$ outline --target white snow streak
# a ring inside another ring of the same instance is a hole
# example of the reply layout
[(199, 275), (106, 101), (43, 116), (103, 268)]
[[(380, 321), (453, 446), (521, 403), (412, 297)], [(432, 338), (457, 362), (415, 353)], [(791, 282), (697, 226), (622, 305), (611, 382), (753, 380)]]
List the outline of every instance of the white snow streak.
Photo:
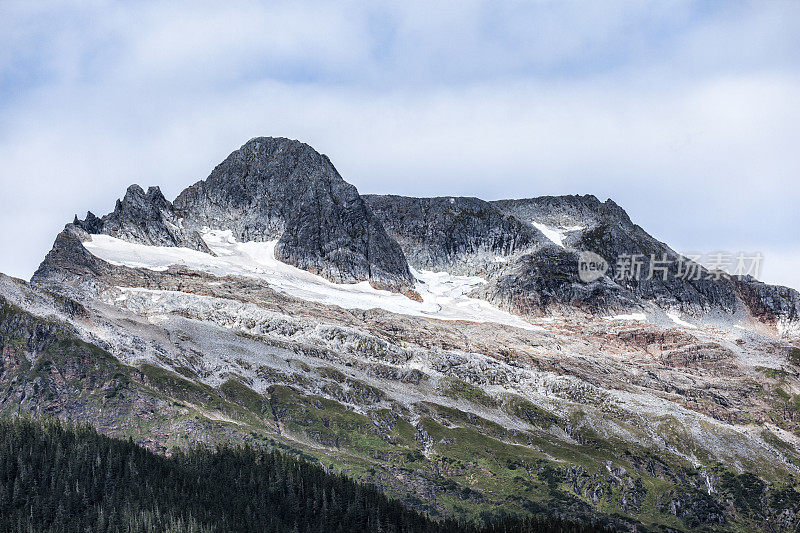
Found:
[(691, 329), (697, 329), (697, 326), (694, 325), (681, 319), (679, 314), (674, 313), (667, 313), (667, 315), (672, 321), (678, 325)]
[(425, 316), (445, 320), (460, 320), (498, 323), (531, 330), (542, 328), (495, 307), (488, 302), (466, 295), (477, 286), (486, 283), (483, 278), (472, 276), (454, 276), (444, 272), (417, 271), (412, 269), (412, 274), (417, 278), (416, 289), (424, 301), (416, 302), (400, 294), (374, 288), (366, 281), (353, 284), (336, 284), (309, 272), (284, 263), (275, 258), (276, 241), (258, 242), (237, 242), (230, 231), (208, 230), (203, 235), (204, 241), (217, 256), (186, 248), (149, 246), (128, 242), (105, 235), (93, 235), (91, 240), (83, 243), (84, 247), (96, 257), (115, 265), (164, 271), (173, 264), (219, 276), (238, 276), (260, 279), (280, 292), (306, 300), (348, 308), (368, 309), (379, 308), (395, 313), (416, 316)]
[(542, 223), (531, 221), (532, 225), (542, 233), (548, 239), (559, 247), (565, 248), (563, 241), (567, 233), (574, 231), (582, 230), (583, 226), (575, 226), (559, 228), (553, 228)]

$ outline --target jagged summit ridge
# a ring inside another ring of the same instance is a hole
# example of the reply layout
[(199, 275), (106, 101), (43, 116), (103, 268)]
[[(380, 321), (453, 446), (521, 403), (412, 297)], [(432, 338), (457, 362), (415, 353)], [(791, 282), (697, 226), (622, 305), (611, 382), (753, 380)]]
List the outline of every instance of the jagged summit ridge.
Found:
[(512, 216), (508, 216), (490, 203), (477, 198), (460, 197), (413, 198), (394, 195), (364, 195), (365, 199), (391, 236), (401, 244), (411, 265), (418, 269), (441, 270), (463, 273), (485, 270), (492, 265), (504, 261), (506, 257), (531, 247), (549, 244), (549, 240), (538, 230)]
[(103, 233), (131, 242), (160, 246), (181, 246), (209, 252), (200, 235), (203, 228), (230, 230), (238, 241), (261, 241), (278, 240), (275, 252), (277, 258), (287, 263), (321, 275), (335, 282), (347, 283), (366, 280), (379, 287), (400, 290), (414, 284), (405, 257), (399, 245), (391, 239), (366, 205), (355, 187), (344, 181), (328, 158), (304, 143), (284, 138), (256, 137), (229, 155), (207, 178), (185, 189), (172, 204), (166, 200), (158, 187), (150, 187), (147, 192), (137, 185), (129, 187), (123, 199), (118, 200), (114, 211), (100, 219), (89, 212), (85, 220), (76, 219), (73, 225), (89, 233)]
[(117, 200), (114, 211), (100, 218), (88, 211), (85, 220), (79, 220), (76, 215), (73, 224), (90, 234), (107, 234), (127, 241), (154, 246), (180, 246), (209, 252), (198, 232), (193, 229), (185, 229), (173, 209), (172, 205), (163, 195), (159, 187), (155, 186), (149, 187), (146, 193), (139, 185), (134, 184), (128, 188), (123, 198)]

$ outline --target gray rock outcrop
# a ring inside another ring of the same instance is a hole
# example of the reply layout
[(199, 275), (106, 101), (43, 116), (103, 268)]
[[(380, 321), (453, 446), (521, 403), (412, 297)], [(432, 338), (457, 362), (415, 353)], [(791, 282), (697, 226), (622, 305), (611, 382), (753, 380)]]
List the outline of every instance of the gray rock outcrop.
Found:
[(411, 265), (419, 269), (442, 270), (467, 274), (486, 269), (487, 265), (495, 264), (520, 251), (550, 243), (540, 231), (501, 211), (488, 202), (477, 198), (461, 197), (416, 198), (390, 195), (364, 195), (365, 200), (391, 236), (400, 243)]
[(79, 220), (76, 215), (73, 224), (90, 234), (106, 234), (124, 240), (152, 246), (177, 246), (186, 247), (210, 253), (199, 233), (193, 229), (185, 229), (181, 221), (176, 215), (171, 204), (163, 195), (159, 187), (149, 187), (146, 193), (139, 185), (133, 184), (127, 190), (125, 196), (117, 201), (113, 212), (100, 218), (88, 211), (85, 220)]
[(365, 203), (354, 186), (344, 181), (328, 158), (306, 144), (283, 138), (260, 137), (251, 140), (228, 156), (224, 162), (217, 166), (208, 178), (185, 189), (174, 202), (175, 211), (188, 227), (208, 227), (231, 230), (239, 241), (261, 241), (279, 238), (275, 253), (279, 260), (316, 273), (337, 282), (350, 282), (368, 280), (375, 285), (396, 290), (412, 286), (413, 282), (405, 257), (399, 245), (391, 239)]

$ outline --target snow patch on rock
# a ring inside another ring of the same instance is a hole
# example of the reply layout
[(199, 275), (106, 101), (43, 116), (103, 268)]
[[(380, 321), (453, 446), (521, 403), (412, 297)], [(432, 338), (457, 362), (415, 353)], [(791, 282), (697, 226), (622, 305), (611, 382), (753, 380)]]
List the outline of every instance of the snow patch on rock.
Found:
[(539, 222), (533, 221), (530, 223), (543, 234), (547, 238), (552, 242), (561, 248), (565, 248), (563, 241), (567, 233), (584, 229), (583, 226), (575, 226), (556, 228), (551, 227)]
[(414, 301), (400, 294), (374, 288), (367, 281), (351, 284), (339, 284), (275, 259), (276, 240), (261, 242), (237, 242), (230, 231), (206, 230), (203, 234), (204, 242), (217, 256), (186, 248), (151, 246), (128, 242), (106, 235), (96, 235), (82, 244), (91, 254), (113, 265), (164, 271), (175, 265), (219, 276), (236, 276), (260, 279), (278, 291), (297, 298), (347, 308), (365, 309), (380, 308), (394, 313), (440, 319), (498, 323), (531, 330), (542, 328), (498, 308), (483, 300), (466, 296), (476, 287), (487, 282), (478, 276), (458, 276), (447, 273), (411, 269), (417, 281), (415, 288), (422, 298), (422, 302)]
[(667, 315), (675, 324), (691, 329), (696, 329), (698, 327), (684, 320), (676, 313), (669, 312)]

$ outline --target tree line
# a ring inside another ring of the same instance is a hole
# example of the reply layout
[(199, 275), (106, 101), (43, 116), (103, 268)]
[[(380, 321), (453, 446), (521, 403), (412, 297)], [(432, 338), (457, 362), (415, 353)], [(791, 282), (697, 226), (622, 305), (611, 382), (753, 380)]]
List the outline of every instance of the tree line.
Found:
[(510, 518), (479, 526), (448, 520), (436, 521), (393, 500), (374, 487), (328, 472), (312, 463), (281, 452), (242, 446), (221, 446), (216, 449), (198, 448), (176, 452), (170, 457), (155, 454), (132, 442), (103, 436), (90, 427), (58, 422), (0, 418), (0, 532), (112, 532), (266, 532), (270, 533), (341, 532), (430, 533), (531, 533), (546, 532), (580, 533), (604, 530), (599, 527), (550, 516)]

